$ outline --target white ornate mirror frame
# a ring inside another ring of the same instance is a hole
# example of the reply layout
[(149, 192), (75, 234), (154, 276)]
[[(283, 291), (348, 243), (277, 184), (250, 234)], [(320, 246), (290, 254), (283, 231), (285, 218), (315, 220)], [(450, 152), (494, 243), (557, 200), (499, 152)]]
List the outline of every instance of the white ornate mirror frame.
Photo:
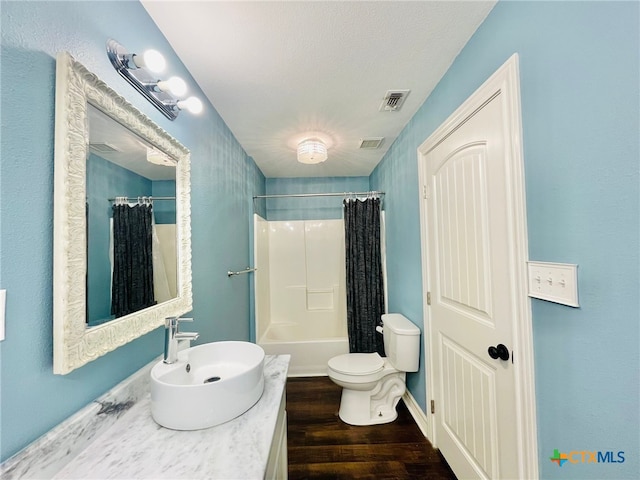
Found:
[[(53, 364), (54, 374), (65, 374), (163, 325), (166, 317), (182, 315), (192, 309), (190, 202), (190, 151), (144, 115), (66, 52), (60, 52), (57, 57), (56, 78), (55, 162), (54, 181)], [(176, 298), (91, 328), (86, 327), (86, 286), (85, 277), (87, 268), (85, 203), (86, 199), (86, 161), (89, 141), (88, 102), (176, 160), (176, 220), (178, 276)]]

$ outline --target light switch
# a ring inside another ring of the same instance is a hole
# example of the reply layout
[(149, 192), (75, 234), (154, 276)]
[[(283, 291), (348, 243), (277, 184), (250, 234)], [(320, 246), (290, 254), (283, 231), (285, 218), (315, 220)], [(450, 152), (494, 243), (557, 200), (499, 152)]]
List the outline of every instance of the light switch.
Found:
[(0, 341), (5, 340), (5, 311), (6, 293), (6, 289), (1, 289), (0, 292)]
[(529, 261), (528, 266), (529, 288), (529, 296), (535, 298), (541, 299), (574, 307), (579, 307), (578, 299), (577, 280), (577, 265), (571, 264)]

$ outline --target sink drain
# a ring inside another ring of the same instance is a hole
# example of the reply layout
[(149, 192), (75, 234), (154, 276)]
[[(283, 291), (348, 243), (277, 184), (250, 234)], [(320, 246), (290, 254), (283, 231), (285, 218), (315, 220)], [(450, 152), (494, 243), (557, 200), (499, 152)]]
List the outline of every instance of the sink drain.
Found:
[(212, 383), (220, 380), (222, 378), (218, 376), (212, 376), (214, 377), (210, 377), (206, 379), (205, 379), (203, 383)]

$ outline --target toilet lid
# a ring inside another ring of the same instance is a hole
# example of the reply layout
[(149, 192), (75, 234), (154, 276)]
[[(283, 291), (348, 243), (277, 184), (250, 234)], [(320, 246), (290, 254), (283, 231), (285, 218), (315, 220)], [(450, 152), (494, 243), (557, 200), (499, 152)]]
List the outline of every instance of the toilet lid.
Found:
[(381, 370), (384, 364), (384, 360), (376, 353), (353, 353), (336, 356), (329, 360), (328, 364), (330, 368), (339, 373), (351, 375), (366, 375), (374, 373)]

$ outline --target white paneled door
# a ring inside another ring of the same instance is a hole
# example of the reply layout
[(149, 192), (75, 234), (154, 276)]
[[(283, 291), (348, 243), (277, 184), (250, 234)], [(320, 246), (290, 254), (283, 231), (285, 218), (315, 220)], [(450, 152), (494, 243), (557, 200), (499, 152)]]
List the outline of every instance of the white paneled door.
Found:
[(518, 291), (517, 240), (514, 236), (513, 217), (515, 213), (511, 177), (512, 164), (509, 111), (504, 92), (499, 89), (476, 108), (453, 120), (435, 141), (425, 143), (421, 149), (421, 170), (424, 183), (423, 208), (423, 240), (428, 266), (425, 275), (429, 290), (431, 371), (435, 402), (434, 429), (436, 444), (459, 478), (522, 478), (518, 396), (516, 371), (513, 361), (513, 349), (517, 341), (515, 323), (520, 315), (519, 300), (526, 293)]

